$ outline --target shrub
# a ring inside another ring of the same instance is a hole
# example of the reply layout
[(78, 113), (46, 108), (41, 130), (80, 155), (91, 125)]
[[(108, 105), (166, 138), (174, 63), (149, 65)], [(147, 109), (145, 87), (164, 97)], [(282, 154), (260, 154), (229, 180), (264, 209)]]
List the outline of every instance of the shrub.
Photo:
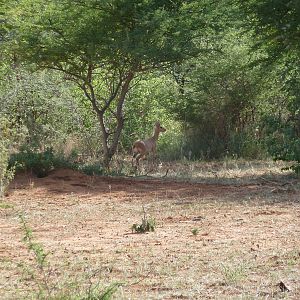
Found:
[(267, 129), (267, 135), (266, 142), (269, 152), (275, 160), (280, 160), (293, 162), (290, 168), (298, 174), (300, 174), (300, 119), (299, 115), (297, 116), (291, 117), (286, 120), (284, 120), (277, 118), (270, 118), (270, 117), (266, 119)]
[(94, 162), (96, 163), (87, 163), (80, 165), (77, 166), (76, 169), (88, 175), (102, 175), (104, 174), (104, 170), (102, 165), (98, 162)]
[(140, 224), (133, 224), (131, 228), (132, 230), (132, 232), (140, 233), (151, 232), (155, 231), (156, 223), (155, 219), (151, 217), (147, 217), (145, 210), (144, 211), (144, 215), (142, 219), (142, 223)]
[(9, 158), (10, 154), (22, 141), (26, 133), (20, 128), (14, 128), (11, 121), (4, 117), (0, 117), (0, 197), (3, 195), (9, 183), (12, 179), (14, 177), (14, 173), (15, 169), (14, 164), (9, 164)]
[(55, 162), (54, 157), (53, 149), (49, 147), (46, 151), (42, 152), (36, 152), (32, 150), (27, 149), (23, 150), (17, 154), (13, 154), (10, 158), (10, 166), (16, 165), (17, 170), (21, 170), (30, 171), (34, 173), (38, 177), (44, 177), (48, 175), (50, 171), (54, 169)]
[(5, 143), (5, 141), (1, 140), (0, 143), (0, 198), (3, 195), (9, 183), (10, 182), (14, 175), (14, 168), (12, 167), (8, 169), (8, 165), (9, 155), (8, 149)]
[(75, 158), (73, 154), (67, 157), (60, 153), (55, 153), (52, 148), (47, 148), (45, 151), (41, 152), (27, 148), (23, 148), (20, 152), (16, 154), (12, 154), (10, 157), (9, 164), (10, 167), (15, 166), (17, 171), (27, 171), (32, 172), (38, 177), (44, 177), (48, 175), (50, 171), (54, 170), (56, 168), (68, 168), (80, 171), (88, 175), (102, 175), (104, 172), (102, 165), (98, 162), (84, 162), (78, 163)]

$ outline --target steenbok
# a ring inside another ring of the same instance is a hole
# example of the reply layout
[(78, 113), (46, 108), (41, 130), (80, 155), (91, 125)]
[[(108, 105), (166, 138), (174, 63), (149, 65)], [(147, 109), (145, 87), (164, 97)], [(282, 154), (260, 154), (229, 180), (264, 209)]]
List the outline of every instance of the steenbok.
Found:
[(145, 158), (145, 156), (149, 153), (153, 154), (153, 158), (155, 156), (156, 152), (156, 147), (159, 135), (161, 132), (165, 132), (166, 130), (165, 128), (161, 127), (159, 122), (156, 122), (154, 128), (154, 132), (153, 136), (147, 139), (143, 140), (139, 140), (134, 143), (132, 148), (133, 156), (136, 160), (136, 164), (139, 165), (139, 160)]

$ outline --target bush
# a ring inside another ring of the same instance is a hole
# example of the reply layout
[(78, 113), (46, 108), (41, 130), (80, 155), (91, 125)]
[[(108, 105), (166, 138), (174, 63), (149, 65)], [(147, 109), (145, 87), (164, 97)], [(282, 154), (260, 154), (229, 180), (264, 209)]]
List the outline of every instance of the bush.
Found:
[(48, 175), (50, 171), (54, 169), (55, 163), (54, 154), (52, 148), (48, 148), (45, 152), (37, 152), (30, 150), (24, 150), (17, 154), (11, 155), (9, 165), (11, 166), (15, 165), (17, 170), (21, 170), (33, 172), (37, 177), (44, 177)]
[(144, 219), (143, 217), (141, 224), (133, 224), (131, 229), (132, 229), (133, 232), (140, 233), (151, 232), (155, 231), (155, 228), (156, 224), (155, 219), (149, 218), (151, 219)]
[(142, 223), (140, 224), (133, 224), (131, 228), (132, 230), (132, 232), (141, 233), (149, 232), (153, 232), (155, 231), (156, 223), (155, 219), (151, 217), (147, 217), (146, 213), (144, 208), (143, 207), (144, 215), (142, 219)]
[(12, 122), (8, 121), (8, 119), (4, 117), (0, 117), (0, 197), (3, 195), (9, 183), (12, 179), (14, 177), (14, 173), (15, 169), (14, 164), (9, 164), (9, 160), (10, 152), (14, 150), (19, 144), (23, 139), (25, 135), (21, 128), (19, 129), (13, 127)]
[(87, 163), (80, 165), (77, 166), (76, 169), (88, 175), (102, 175), (104, 174), (104, 170), (102, 165), (100, 163), (96, 162), (94, 163)]
[(1, 141), (0, 142), (0, 198), (3, 195), (9, 183), (13, 177), (14, 175), (14, 169), (13, 167), (9, 168), (8, 167), (9, 154), (6, 147), (5, 142)]
[(300, 116), (296, 117), (291, 117), (285, 121), (278, 118), (266, 118), (267, 130), (267, 135), (266, 142), (269, 152), (275, 160), (291, 161), (292, 163), (290, 168), (298, 174), (300, 174)]
[(238, 133), (233, 133), (230, 135), (230, 139), (228, 145), (228, 151), (231, 156), (234, 157), (249, 159), (264, 159), (269, 155), (267, 155), (264, 143), (258, 138), (255, 137), (255, 135), (249, 129), (247, 133), (247, 131)]
[(80, 171), (88, 175), (103, 175), (104, 171), (103, 166), (98, 162), (83, 162), (79, 163), (73, 153), (68, 157), (66, 157), (62, 154), (58, 154), (53, 151), (53, 148), (48, 148), (42, 152), (38, 152), (37, 150), (33, 150), (24, 148), (19, 153), (11, 155), (9, 161), (9, 167), (15, 166), (17, 171), (28, 171), (34, 173), (38, 177), (42, 178), (47, 176), (49, 172), (57, 168), (68, 168)]

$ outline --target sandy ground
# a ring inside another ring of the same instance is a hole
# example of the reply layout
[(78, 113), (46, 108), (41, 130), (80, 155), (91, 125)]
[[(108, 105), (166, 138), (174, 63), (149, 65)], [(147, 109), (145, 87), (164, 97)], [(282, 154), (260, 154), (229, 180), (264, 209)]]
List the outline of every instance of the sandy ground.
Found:
[[(79, 294), (98, 281), (105, 286), (115, 281), (123, 284), (113, 296), (117, 299), (300, 299), (300, 192), (297, 181), (268, 180), (249, 184), (210, 184), (172, 181), (167, 179), (142, 179), (88, 176), (71, 170), (55, 170), (48, 177), (39, 178), (26, 174), (21, 174), (16, 177), (0, 207), (0, 299), (15, 299), (38, 298), (39, 286), (46, 290), (44, 298), (60, 299), (59, 294)], [(25, 234), (20, 221), (19, 214), (24, 216), (27, 225), (32, 230), (35, 241), (41, 244), (48, 254), (46, 271), (37, 269), (35, 257), (22, 240)], [(141, 223), (144, 209), (149, 217), (155, 218), (157, 226), (154, 232), (142, 234), (132, 233), (131, 225)]]

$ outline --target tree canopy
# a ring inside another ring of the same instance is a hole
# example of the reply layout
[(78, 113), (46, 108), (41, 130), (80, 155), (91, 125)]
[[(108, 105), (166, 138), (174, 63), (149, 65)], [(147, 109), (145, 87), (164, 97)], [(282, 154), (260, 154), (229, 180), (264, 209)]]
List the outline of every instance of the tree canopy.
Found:
[[(51, 143), (40, 137), (44, 131), (52, 137), (58, 132), (74, 133), (73, 128), (82, 128), (81, 138), (90, 131), (89, 145), (97, 150), (90, 152), (102, 158), (104, 166), (108, 167), (119, 146), (124, 151), (129, 151), (133, 138), (148, 134), (156, 119), (163, 119), (174, 132), (173, 140), (168, 131), (162, 139), (162, 145), (178, 152), (171, 157), (218, 158), (228, 155), (254, 157), (270, 154), (276, 158), (298, 160), (300, 79), (299, 66), (299, 18), (300, 4), (295, 0), (253, 0), (244, 2), (233, 0), (216, 1), (212, 0), (103, 0), (49, 0), (10, 0), (0, 2), (1, 75), (6, 78), (0, 85), (2, 100), (6, 98), (10, 90), (17, 91), (4, 107), (16, 107), (15, 111), (30, 111), (24, 105), (42, 106), (35, 110), (50, 112), (49, 102), (54, 99), (53, 113), (59, 118), (60, 112), (55, 109), (63, 106), (62, 115), (75, 114), (74, 109), (82, 116), (65, 117), (66, 122), (62, 129), (58, 129), (54, 123), (46, 129), (47, 119), (35, 118), (41, 130), (35, 132), (39, 142)], [(83, 121), (80, 125), (73, 126), (69, 123), (74, 119)], [(23, 117), (23, 124), (30, 124), (29, 113)], [(56, 89), (50, 86), (51, 77), (56, 84)], [(285, 155), (290, 144), (289, 155)], [(24, 74), (30, 78), (24, 81)], [(102, 147), (94, 147), (98, 142)], [(68, 100), (63, 98), (66, 92)], [(285, 142), (293, 139), (293, 143)]]
[[(187, 1), (164, 1), (148, 0), (134, 1), (128, 0), (90, 1), (24, 0), (19, 2), (11, 1), (11, 9), (7, 14), (13, 29), (11, 39), (14, 45), (13, 51), (19, 60), (34, 64), (39, 68), (55, 69), (64, 72), (67, 79), (75, 81), (90, 101), (98, 117), (103, 137), (104, 160), (107, 166), (116, 149), (124, 122), (123, 106), (131, 81), (135, 78), (136, 74), (167, 66), (173, 63), (182, 61), (187, 57), (195, 56), (199, 51), (199, 45), (195, 42), (204, 37), (211, 24), (206, 24), (204, 20), (207, 14), (204, 10), (200, 12), (196, 10), (199, 6), (208, 7), (210, 1), (195, 2)], [(199, 22), (203, 25), (202, 32), (198, 30)]]

